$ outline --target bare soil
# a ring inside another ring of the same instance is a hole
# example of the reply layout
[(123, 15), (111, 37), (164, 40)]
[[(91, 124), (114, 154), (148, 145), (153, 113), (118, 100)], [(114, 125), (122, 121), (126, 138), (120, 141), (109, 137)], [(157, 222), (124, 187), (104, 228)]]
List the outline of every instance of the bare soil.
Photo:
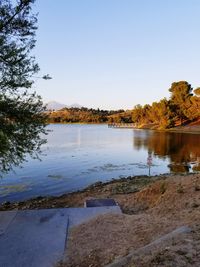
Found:
[(181, 226), (186, 225), (191, 227), (193, 231), (182, 239), (176, 239), (167, 247), (158, 248), (149, 255), (140, 255), (134, 258), (128, 267), (138, 266), (136, 267), (153, 266), (175, 266), (179, 267), (186, 266), (200, 266), (200, 190), (200, 174), (184, 176), (178, 175), (159, 180), (147, 186), (140, 191), (132, 194), (126, 195), (120, 200), (125, 210), (128, 209), (131, 215), (126, 214), (118, 215), (109, 214), (96, 217), (88, 222), (73, 228), (70, 233), (70, 238), (68, 244), (68, 250), (67, 261), (61, 264), (61, 266), (76, 267), (99, 267), (104, 266), (119, 257), (127, 255), (130, 250), (137, 249), (168, 233)]

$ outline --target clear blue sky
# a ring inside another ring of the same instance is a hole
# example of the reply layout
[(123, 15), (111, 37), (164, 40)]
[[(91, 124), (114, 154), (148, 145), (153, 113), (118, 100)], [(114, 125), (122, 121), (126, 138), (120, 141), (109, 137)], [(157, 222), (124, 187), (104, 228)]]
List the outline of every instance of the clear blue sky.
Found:
[(84, 106), (107, 109), (130, 108), (137, 104), (151, 103), (165, 97), (169, 97), (168, 89), (173, 81), (186, 80), (195, 88), (200, 85), (200, 0), (67, 0), (37, 0), (34, 8), (39, 14), (38, 19), (37, 44), (34, 52), (43, 74), (48, 73), (54, 78), (49, 81), (38, 80), (35, 85), (36, 91), (43, 97), (44, 101), (54, 100), (66, 104), (78, 103)]

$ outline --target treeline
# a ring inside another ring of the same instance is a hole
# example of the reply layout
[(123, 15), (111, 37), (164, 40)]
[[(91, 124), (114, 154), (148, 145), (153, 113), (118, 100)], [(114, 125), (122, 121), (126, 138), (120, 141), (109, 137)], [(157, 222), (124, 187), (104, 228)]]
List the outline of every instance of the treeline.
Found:
[(84, 107), (80, 108), (65, 108), (58, 111), (52, 111), (48, 112), (48, 121), (51, 123), (136, 123), (138, 127), (158, 129), (165, 129), (180, 125), (186, 124), (192, 121), (200, 119), (200, 87), (194, 90), (188, 82), (184, 81), (180, 81), (172, 83), (172, 84), (169, 90), (171, 95), (168, 101), (166, 98), (160, 100), (159, 102), (153, 102), (151, 105), (147, 104), (143, 106), (137, 105), (131, 110), (126, 111), (122, 110), (110, 111), (106, 110), (94, 109), (89, 109)]
[[(117, 111), (112, 110), (108, 111), (109, 110), (91, 109), (85, 107), (81, 107), (83, 108), (64, 108), (58, 111), (49, 111), (48, 114), (48, 121), (51, 123), (101, 123), (120, 122), (124, 121), (124, 123), (127, 119), (127, 117), (123, 115), (125, 113), (124, 110), (115, 110)], [(129, 117), (129, 121), (131, 121), (131, 114)], [(124, 120), (122, 119), (124, 116)]]
[(153, 102), (152, 105), (143, 105), (145, 106), (138, 105), (133, 109), (132, 114), (132, 121), (136, 123), (141, 127), (146, 125), (148, 129), (149, 128), (165, 129), (180, 125), (186, 124), (192, 121), (200, 119), (200, 87), (194, 90), (188, 82), (185, 81), (173, 82), (169, 90), (171, 94), (169, 101), (165, 98), (157, 102)]

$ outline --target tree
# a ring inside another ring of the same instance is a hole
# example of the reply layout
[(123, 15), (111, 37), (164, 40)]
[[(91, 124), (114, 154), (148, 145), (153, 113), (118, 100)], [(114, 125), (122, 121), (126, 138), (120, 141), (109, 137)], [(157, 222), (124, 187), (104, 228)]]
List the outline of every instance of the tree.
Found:
[(159, 129), (165, 129), (173, 127), (176, 125), (182, 124), (184, 120), (188, 122), (191, 121), (200, 119), (200, 87), (194, 90), (195, 95), (193, 95), (193, 90), (191, 86), (188, 82), (185, 81), (173, 82), (169, 90), (171, 94), (170, 100), (162, 99), (158, 102), (153, 102), (152, 105), (146, 105), (142, 106), (137, 104), (132, 111), (132, 118), (133, 122), (138, 123), (140, 127), (150, 123), (152, 127)]
[(132, 121), (135, 123), (140, 123), (142, 119), (144, 114), (143, 115), (144, 111), (143, 113), (143, 108), (142, 106), (138, 104), (138, 105), (135, 106), (132, 112)]
[(171, 100), (170, 98), (171, 104), (171, 108), (178, 116), (182, 124), (182, 120), (188, 119), (189, 114), (188, 113), (188, 109), (190, 108), (191, 104), (192, 88), (190, 84), (186, 81), (178, 81), (180, 82), (176, 82), (172, 83), (171, 87), (169, 90), (171, 93)]
[(199, 87), (195, 89), (194, 92), (199, 98), (200, 94), (200, 87)]
[(169, 128), (173, 126), (172, 112), (170, 110), (169, 104), (167, 99), (164, 98), (158, 102), (153, 102), (148, 114), (150, 121), (157, 124), (159, 128), (160, 129), (164, 129)]
[[(33, 157), (38, 157), (41, 145), (45, 142), (44, 134), (48, 134), (45, 128), (46, 124), (46, 117), (44, 114), (45, 108), (42, 102), (41, 97), (31, 90), (34, 80), (34, 75), (39, 71), (39, 67), (31, 53), (36, 44), (35, 35), (37, 19), (36, 15), (32, 14), (31, 7), (35, 0), (20, 0), (15, 2), (10, 0), (1, 0), (0, 3), (0, 172), (7, 172), (15, 166), (19, 165), (26, 159), (26, 155), (29, 154)], [(48, 79), (48, 75), (42, 77)]]
[(192, 120), (198, 120), (200, 117), (200, 88), (198, 88), (194, 90), (195, 96), (194, 94), (191, 98), (191, 104), (187, 111), (189, 115), (189, 118)]

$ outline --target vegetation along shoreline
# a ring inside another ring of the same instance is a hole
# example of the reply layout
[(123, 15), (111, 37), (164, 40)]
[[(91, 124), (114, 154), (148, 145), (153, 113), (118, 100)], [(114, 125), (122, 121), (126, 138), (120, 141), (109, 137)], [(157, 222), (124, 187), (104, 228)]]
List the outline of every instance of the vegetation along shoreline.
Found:
[(46, 110), (47, 119), (47, 123), (121, 123), (132, 123), (136, 124), (138, 128), (165, 130), (189, 125), (191, 127), (200, 124), (200, 88), (193, 89), (191, 85), (186, 81), (179, 81), (172, 83), (169, 89), (170, 94), (171, 94), (169, 99), (164, 98), (157, 102), (153, 102), (151, 105), (147, 104), (143, 106), (141, 105), (137, 105), (131, 110), (125, 110), (121, 109), (117, 110), (105, 110), (82, 107), (63, 108), (59, 110)]

